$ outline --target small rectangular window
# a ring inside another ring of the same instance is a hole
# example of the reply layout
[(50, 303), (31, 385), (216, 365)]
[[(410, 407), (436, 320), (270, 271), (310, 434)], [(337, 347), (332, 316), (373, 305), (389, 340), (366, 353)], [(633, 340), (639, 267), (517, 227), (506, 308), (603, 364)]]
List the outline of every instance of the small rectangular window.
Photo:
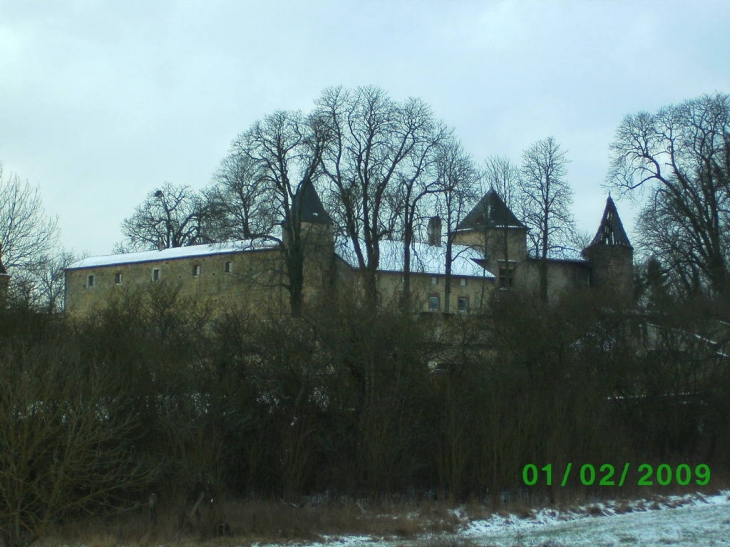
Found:
[(201, 272), (201, 266), (197, 264), (195, 265), (193, 265), (192, 272), (192, 276), (195, 277), (199, 277)]
[(439, 310), (439, 297), (437, 296), (430, 296), (428, 301), (429, 307), (429, 311), (434, 312), (440, 311)]
[(95, 286), (95, 279), (94, 275), (88, 275), (87, 284), (88, 287), (90, 288)]
[(460, 286), (464, 287), (467, 286), (467, 279), (465, 278), (460, 278)]
[(122, 274), (121, 272), (117, 272), (115, 275), (115, 284), (119, 285), (122, 284)]
[(160, 278), (160, 270), (159, 268), (155, 268), (152, 272), (152, 280), (154, 281), (158, 281)]
[(431, 279), (431, 285), (436, 286), (434, 285), (438, 285), (438, 277), (432, 276)]
[(458, 300), (458, 311), (460, 314), (464, 314), (468, 313), (469, 304), (468, 299), (467, 297), (459, 297)]
[(230, 261), (226, 261), (224, 267), (225, 274), (226, 273), (231, 273), (232, 271), (232, 262)]
[(509, 267), (500, 267), (499, 272), (499, 284), (500, 288), (505, 289), (509, 289), (513, 287), (514, 281), (514, 269)]

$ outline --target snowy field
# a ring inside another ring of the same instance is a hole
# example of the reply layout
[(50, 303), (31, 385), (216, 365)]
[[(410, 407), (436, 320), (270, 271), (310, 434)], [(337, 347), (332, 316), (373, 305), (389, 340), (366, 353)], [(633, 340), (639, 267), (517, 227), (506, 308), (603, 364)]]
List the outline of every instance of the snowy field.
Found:
[(532, 517), (524, 519), (514, 516), (495, 516), (488, 520), (465, 522), (463, 531), (450, 539), (446, 536), (412, 541), (381, 542), (371, 538), (359, 537), (340, 538), (317, 546), (404, 546), (415, 545), (434, 546), (454, 544), (503, 547), (616, 547), (620, 546), (665, 547), (669, 545), (693, 547), (709, 547), (730, 546), (730, 492), (726, 491), (712, 496), (672, 496), (657, 502), (644, 500), (627, 503), (597, 504), (570, 512), (560, 513), (554, 510), (541, 510)]
[(669, 545), (706, 547), (713, 546), (730, 546), (730, 502), (727, 491), (714, 496), (685, 498), (671, 497), (656, 506), (650, 502), (635, 502), (631, 504), (633, 511), (618, 515), (612, 506), (597, 504), (592, 512), (604, 514), (597, 516), (588, 516), (584, 513), (560, 514), (553, 511), (542, 511), (531, 519), (520, 519), (509, 517), (495, 517), (490, 520), (472, 522), (461, 536), (471, 538), (477, 545), (514, 546), (585, 546), (602, 547), (625, 546), (662, 547)]

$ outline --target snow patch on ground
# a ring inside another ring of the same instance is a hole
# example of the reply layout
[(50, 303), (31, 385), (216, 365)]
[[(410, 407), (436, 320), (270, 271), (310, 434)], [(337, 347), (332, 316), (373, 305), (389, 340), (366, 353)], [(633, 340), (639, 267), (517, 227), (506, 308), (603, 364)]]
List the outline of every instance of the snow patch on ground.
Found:
[(608, 502), (591, 504), (568, 511), (558, 511), (554, 509), (540, 509), (527, 518), (520, 518), (514, 515), (494, 515), (488, 519), (472, 521), (459, 536), (484, 544), (499, 546), (536, 546), (540, 545), (609, 547), (628, 545), (655, 547), (669, 545), (692, 546), (730, 546), (730, 493), (726, 491), (711, 496), (693, 495), (661, 497), (655, 500), (636, 500), (628, 502)]
[(463, 508), (454, 508), (450, 513), (461, 522), (462, 530), (454, 535), (446, 534), (420, 538), (415, 540), (389, 540), (367, 536), (324, 536), (320, 542), (297, 544), (312, 547), (417, 547), (425, 545), (454, 545), (500, 547), (664, 547), (671, 545), (682, 547), (730, 547), (730, 491), (723, 491), (713, 495), (696, 494), (659, 497), (649, 500), (609, 501), (585, 505), (564, 511), (548, 508), (538, 509), (526, 518), (511, 514), (495, 514), (489, 518), (471, 521)]

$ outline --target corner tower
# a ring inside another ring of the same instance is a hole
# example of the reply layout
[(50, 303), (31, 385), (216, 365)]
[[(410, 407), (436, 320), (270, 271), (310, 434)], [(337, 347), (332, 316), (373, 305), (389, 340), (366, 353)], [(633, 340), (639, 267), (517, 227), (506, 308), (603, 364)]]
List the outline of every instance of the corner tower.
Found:
[(331, 218), (324, 208), (318, 194), (311, 181), (307, 180), (301, 185), (292, 201), (292, 214), (296, 222), (300, 224), (302, 241), (307, 245), (316, 247), (320, 246), (331, 247), (334, 253), (333, 230), (333, 223)]
[[(295, 223), (299, 226), (300, 249), (302, 261), (303, 289), (304, 300), (310, 302), (321, 300), (323, 296), (327, 296), (333, 291), (334, 273), (334, 246), (333, 223), (331, 218), (324, 208), (317, 192), (310, 180), (306, 180), (300, 186), (292, 201), (291, 213)], [(284, 228), (284, 245), (290, 244), (288, 230)]]
[(609, 195), (600, 225), (594, 239), (581, 253), (591, 264), (591, 275), (590, 282), (591, 286), (610, 290), (623, 300), (630, 300), (633, 295), (633, 248), (624, 229), (613, 200)]

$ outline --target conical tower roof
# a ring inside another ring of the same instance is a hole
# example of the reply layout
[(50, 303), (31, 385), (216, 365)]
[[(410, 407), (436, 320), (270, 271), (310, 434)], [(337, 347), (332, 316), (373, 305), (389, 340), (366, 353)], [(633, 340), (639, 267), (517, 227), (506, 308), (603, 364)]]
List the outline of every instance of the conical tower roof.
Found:
[(293, 209), (298, 213), (301, 222), (331, 224), (332, 220), (324, 208), (316, 190), (310, 179), (303, 182), (293, 200)]
[(493, 228), (526, 228), (524, 224), (519, 221), (494, 189), (490, 189), (457, 227), (457, 230), (481, 230)]
[(595, 236), (591, 243), (586, 249), (600, 245), (626, 247), (633, 250), (627, 235), (624, 229), (615, 205), (609, 194), (601, 223)]

